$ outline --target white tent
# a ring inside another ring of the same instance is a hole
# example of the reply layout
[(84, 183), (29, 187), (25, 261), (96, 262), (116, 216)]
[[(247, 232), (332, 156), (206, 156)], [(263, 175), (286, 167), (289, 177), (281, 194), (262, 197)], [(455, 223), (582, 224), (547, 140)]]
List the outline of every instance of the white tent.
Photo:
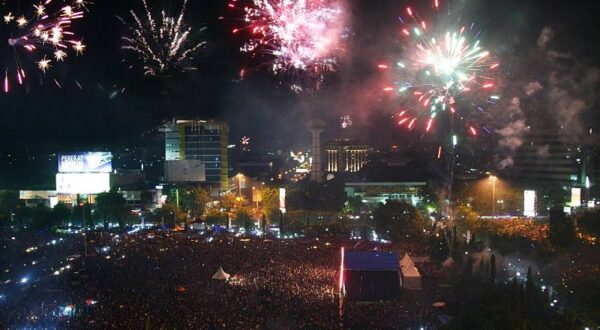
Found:
[(226, 273), (222, 268), (223, 267), (219, 267), (219, 268), (216, 272), (212, 277), (212, 279), (219, 280), (227, 281), (230, 278), (230, 274)]
[(415, 266), (411, 265), (402, 269), (403, 281), (403, 288), (408, 289), (415, 290), (417, 290), (421, 289), (421, 276), (419, 272)]
[(448, 257), (442, 264), (443, 267), (446, 268), (450, 268), (454, 263), (454, 261), (452, 257)]
[(413, 261), (410, 256), (406, 253), (405, 253), (404, 257), (401, 259), (400, 264), (401, 270), (408, 267), (414, 267), (414, 265)]

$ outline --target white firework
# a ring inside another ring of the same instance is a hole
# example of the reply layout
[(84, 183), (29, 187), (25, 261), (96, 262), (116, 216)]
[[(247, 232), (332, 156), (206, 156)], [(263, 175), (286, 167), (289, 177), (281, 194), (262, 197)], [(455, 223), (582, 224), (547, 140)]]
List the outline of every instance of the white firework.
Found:
[(145, 11), (145, 20), (133, 10), (130, 11), (133, 21), (130, 25), (123, 19), (119, 17), (120, 21), (128, 27), (129, 34), (121, 38), (124, 42), (122, 49), (129, 51), (136, 55), (143, 63), (144, 70), (145, 74), (152, 76), (174, 70), (185, 70), (188, 62), (191, 58), (207, 42), (192, 42), (190, 36), (192, 28), (185, 25), (184, 20), (186, 6), (188, 1), (184, 0), (180, 13), (177, 17), (172, 17), (167, 14), (166, 10), (161, 10), (161, 14), (157, 21), (154, 17), (147, 4), (146, 0), (142, 0)]

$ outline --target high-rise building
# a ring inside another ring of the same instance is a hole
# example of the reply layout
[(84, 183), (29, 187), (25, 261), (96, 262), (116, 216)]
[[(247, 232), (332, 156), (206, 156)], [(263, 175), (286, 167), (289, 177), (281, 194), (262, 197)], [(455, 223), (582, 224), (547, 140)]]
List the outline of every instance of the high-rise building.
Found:
[[(163, 126), (161, 130), (165, 135), (165, 162), (180, 161), (199, 161), (204, 165), (205, 173), (205, 178), (204, 185), (210, 188), (216, 188), (223, 190), (228, 189), (228, 170), (229, 166), (228, 157), (228, 138), (229, 128), (227, 123), (223, 121), (209, 120), (176, 120)], [(200, 169), (200, 166), (193, 166)], [(191, 168), (188, 166), (182, 168)]]
[(565, 137), (554, 131), (545, 131), (541, 132), (532, 132), (525, 137), (523, 145), (519, 149), (515, 158), (515, 165), (519, 172), (520, 178), (525, 181), (542, 182), (545, 184), (552, 184), (564, 186), (580, 186), (585, 179), (581, 177), (583, 154), (582, 146), (569, 142)]
[(519, 181), (530, 187), (555, 192), (560, 189), (565, 201), (569, 202), (569, 197), (573, 191), (579, 191), (584, 202), (592, 201), (597, 197), (598, 163), (598, 153), (597, 146), (598, 136), (591, 131), (587, 134), (576, 137), (560, 129), (552, 131), (548, 130), (529, 133), (524, 139), (523, 144), (515, 155), (514, 164)]
[(351, 173), (358, 172), (367, 162), (370, 149), (369, 146), (356, 143), (350, 139), (338, 139), (325, 146), (325, 151), (327, 155), (328, 162), (327, 165), (327, 172), (340, 173)]

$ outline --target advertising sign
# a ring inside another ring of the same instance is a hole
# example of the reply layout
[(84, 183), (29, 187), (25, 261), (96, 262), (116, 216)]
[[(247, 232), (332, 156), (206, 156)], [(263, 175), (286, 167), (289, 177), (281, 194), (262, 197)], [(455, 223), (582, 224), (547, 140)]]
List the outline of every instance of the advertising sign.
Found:
[(571, 207), (580, 207), (581, 205), (581, 188), (571, 188)]
[(285, 201), (286, 195), (286, 189), (284, 188), (280, 188), (279, 191), (279, 207), (282, 213), (285, 213), (286, 211), (286, 205)]
[(84, 153), (60, 154), (58, 158), (58, 167), (59, 173), (108, 173), (112, 172), (112, 154), (109, 152), (86, 152)]
[(532, 217), (536, 216), (535, 202), (536, 200), (536, 192), (533, 190), (524, 190), (524, 204), (523, 215), (527, 217)]
[(56, 192), (63, 194), (97, 194), (102, 192), (106, 192), (110, 190), (110, 173), (58, 173), (56, 176)]

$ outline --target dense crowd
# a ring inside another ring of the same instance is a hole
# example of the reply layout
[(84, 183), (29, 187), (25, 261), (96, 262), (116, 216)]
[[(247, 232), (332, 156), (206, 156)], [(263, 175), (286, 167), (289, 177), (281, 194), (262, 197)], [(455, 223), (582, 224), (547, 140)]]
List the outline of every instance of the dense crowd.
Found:
[[(357, 245), (352, 241), (305, 239), (282, 240), (271, 238), (235, 238), (229, 235), (202, 235), (162, 231), (121, 236), (117, 238), (105, 234), (89, 238), (97, 253), (76, 271), (52, 279), (32, 290), (26, 313), (10, 312), (6, 324), (21, 326), (41, 325), (45, 327), (98, 329), (183, 328), (364, 328), (409, 327), (427, 323), (433, 316), (430, 310), (430, 302), (415, 304), (405, 301), (365, 304), (348, 302), (342, 309), (338, 296), (337, 277), (340, 247)], [(213, 280), (212, 276), (220, 266), (232, 276), (228, 282)], [(388, 246), (375, 246), (370, 243), (362, 249), (392, 249)], [(72, 313), (65, 316), (64, 306), (73, 306)]]
[(548, 238), (548, 231), (549, 229), (547, 224), (528, 220), (514, 220), (499, 220), (491, 222), (486, 222), (487, 230), (494, 233), (509, 236), (515, 236), (524, 237), (534, 242), (540, 242)]

